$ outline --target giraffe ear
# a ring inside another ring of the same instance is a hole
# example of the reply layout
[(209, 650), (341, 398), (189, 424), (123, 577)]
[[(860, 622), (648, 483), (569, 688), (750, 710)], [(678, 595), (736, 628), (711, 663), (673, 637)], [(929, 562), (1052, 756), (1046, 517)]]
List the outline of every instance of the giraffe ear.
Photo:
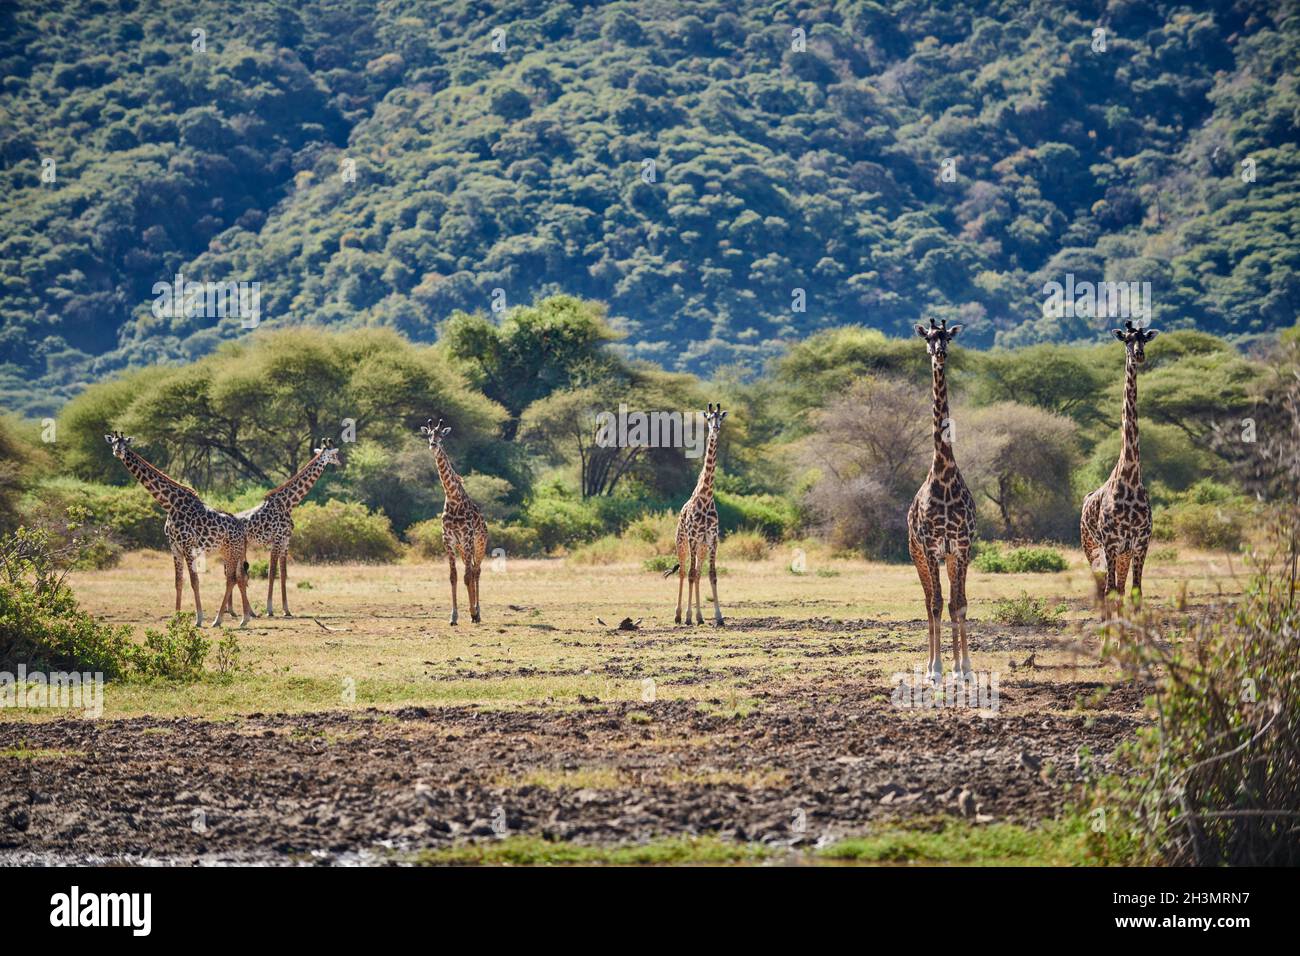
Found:
[(431, 432), (429, 427), (425, 426), (421, 426), (419, 429), (419, 433), (423, 436), (428, 436)]
[(956, 337), (958, 333), (962, 330), (964, 326), (959, 324), (947, 328), (948, 337), (949, 341)]
[(918, 323), (915, 327), (916, 331), (918, 335), (923, 338), (928, 338), (927, 331), (926, 327), (922, 324)]
[(1121, 341), (1125, 341), (1125, 334), (1124, 330), (1120, 329), (1111, 329), (1112, 333), (1117, 339)]
[(721, 411), (719, 418), (719, 422), (725, 419), (728, 413), (727, 411)]
[(441, 435), (445, 436), (451, 433), (452, 430), (451, 426), (447, 426), (442, 429)]
[(1148, 329), (1145, 334), (1145, 340), (1149, 342), (1155, 338), (1159, 333), (1159, 331), (1154, 329)]
[(114, 439), (113, 435), (109, 434), (105, 434), (104, 438), (107, 443), (111, 445), (113, 444)]

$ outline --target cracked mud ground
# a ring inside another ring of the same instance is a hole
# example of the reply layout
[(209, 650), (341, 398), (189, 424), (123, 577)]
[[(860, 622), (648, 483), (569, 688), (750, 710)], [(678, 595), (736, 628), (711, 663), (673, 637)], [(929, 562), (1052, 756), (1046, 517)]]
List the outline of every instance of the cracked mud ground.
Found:
[[(819, 688), (816, 693), (768, 697), (749, 715), (712, 715), (690, 701), (596, 703), (568, 712), (483, 710), (473, 707), (287, 715), (252, 715), (236, 721), (149, 718), (41, 723), (22, 729), (24, 747), (59, 753), (58, 758), (26, 760), (0, 784), (0, 845), (12, 861), (165, 860), (175, 862), (339, 860), (358, 853), (384, 856), (507, 832), (589, 843), (645, 841), (656, 837), (712, 833), (727, 839), (796, 845), (851, 835), (875, 822), (962, 812), (955, 797), (962, 788), (973, 792), (980, 819), (1025, 822), (1052, 817), (1078, 774), (1078, 753), (1108, 754), (1136, 725), (1140, 696), (1132, 687), (1111, 690), (1093, 715), (1077, 712), (1078, 698), (1097, 694), (1096, 685), (1023, 681), (1002, 686), (1003, 701), (1021, 704), (1022, 714), (987, 718), (965, 711), (902, 716), (879, 686)], [(1022, 763), (1022, 753), (1043, 765), (1035, 772)]]

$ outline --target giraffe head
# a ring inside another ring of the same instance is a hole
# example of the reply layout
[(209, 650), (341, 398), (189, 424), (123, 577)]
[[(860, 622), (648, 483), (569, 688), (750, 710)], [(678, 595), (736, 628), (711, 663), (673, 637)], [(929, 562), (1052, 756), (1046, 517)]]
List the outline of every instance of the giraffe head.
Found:
[(1145, 362), (1145, 344), (1156, 337), (1158, 330), (1135, 327), (1132, 321), (1127, 320), (1123, 329), (1113, 329), (1112, 332), (1117, 339), (1125, 343), (1127, 352), (1138, 365)]
[(704, 416), (709, 435), (717, 434), (720, 430), (722, 422), (728, 413), (722, 410), (720, 403), (716, 405), (710, 402)]
[(321, 446), (313, 450), (313, 453), (320, 456), (323, 465), (339, 464), (339, 450), (334, 444), (333, 440), (329, 438), (322, 439)]
[(962, 325), (947, 326), (946, 319), (941, 320), (941, 324), (936, 325), (934, 319), (930, 317), (928, 330), (924, 324), (916, 324), (917, 334), (927, 342), (927, 349), (933, 365), (942, 368), (946, 361), (949, 342), (956, 337), (963, 327)]
[(430, 418), (425, 426), (420, 427), (420, 434), (426, 438), (431, 449), (441, 448), (444, 438), (451, 432), (451, 426), (443, 426), (441, 418), (435, 425), (434, 420)]
[(110, 446), (112, 450), (112, 454), (119, 459), (124, 459), (127, 451), (133, 439), (118, 432), (104, 435), (106, 441)]

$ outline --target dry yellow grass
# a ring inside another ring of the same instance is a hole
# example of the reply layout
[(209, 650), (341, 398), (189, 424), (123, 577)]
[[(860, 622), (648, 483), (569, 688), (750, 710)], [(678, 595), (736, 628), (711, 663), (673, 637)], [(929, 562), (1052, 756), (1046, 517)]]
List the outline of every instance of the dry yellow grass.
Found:
[[(925, 630), (920, 589), (912, 567), (832, 558), (811, 548), (803, 556), (804, 574), (790, 571), (797, 554), (787, 546), (761, 562), (728, 561), (718, 582), (729, 628), (673, 626), (677, 585), (638, 564), (576, 565), (560, 560), (510, 560), (483, 573), (483, 624), (450, 625), (446, 565), (412, 563), (382, 566), (295, 564), (292, 571), (290, 598), (296, 618), (258, 618), (240, 632), (244, 668), (232, 683), (204, 682), (189, 687), (114, 683), (105, 694), (106, 716), (187, 714), (221, 718), (249, 713), (468, 703), (501, 707), (577, 705), (582, 697), (605, 700), (694, 699), (719, 712), (744, 712), (762, 694), (807, 687), (888, 687), (889, 674), (911, 671), (924, 658)], [(1068, 605), (1067, 619), (1089, 618), (1092, 583), (1080, 555), (1071, 555), (1072, 567), (1059, 574), (991, 575), (972, 571), (968, 582), (974, 662), (977, 671), (1005, 671), (1009, 660), (991, 618), (994, 601), (1023, 593)], [(74, 574), (72, 584), (84, 607), (110, 621), (131, 625), (139, 634), (168, 620), (173, 602), (171, 558), (161, 553), (137, 553), (110, 571)], [(1183, 551), (1176, 561), (1147, 567), (1147, 600), (1170, 603), (1184, 585), (1191, 604), (1237, 590), (1236, 561), (1231, 556)], [(1037, 658), (1042, 680), (1076, 680), (1092, 660), (1071, 648), (1071, 633), (1057, 629)], [(202, 576), (204, 608), (210, 619), (220, 597), (220, 565)], [(265, 581), (254, 581), (250, 590), (255, 609), (265, 610)], [(641, 629), (629, 633), (611, 628), (625, 616), (641, 620)], [(0, 719), (43, 719), (57, 714), (8, 711)], [(1104, 670), (1093, 669), (1087, 679), (1104, 679)]]

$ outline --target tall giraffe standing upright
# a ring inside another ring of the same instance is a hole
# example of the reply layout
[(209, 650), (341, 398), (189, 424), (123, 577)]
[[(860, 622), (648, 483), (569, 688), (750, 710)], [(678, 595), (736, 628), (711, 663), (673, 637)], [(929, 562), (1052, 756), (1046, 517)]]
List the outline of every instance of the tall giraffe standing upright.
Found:
[(458, 623), (456, 557), (460, 555), (465, 567), (465, 582), (470, 604), (471, 622), (481, 622), (479, 592), (481, 565), (487, 549), (487, 531), (486, 522), (480, 510), (467, 493), (461, 478), (452, 465), (442, 442), (452, 429), (429, 419), (426, 426), (421, 427), (420, 432), (427, 440), (433, 453), (445, 495), (445, 506), (442, 514), (443, 540), (449, 563), (452, 606), (450, 624), (454, 626)]
[(1105, 483), (1084, 499), (1080, 524), (1083, 549), (1097, 580), (1099, 600), (1104, 601), (1113, 591), (1122, 594), (1131, 564), (1133, 573), (1132, 588), (1141, 596), (1143, 568), (1152, 530), (1151, 508), (1141, 475), (1137, 413), (1137, 369), (1145, 360), (1145, 344), (1155, 338), (1159, 331), (1136, 328), (1130, 320), (1124, 328), (1111, 331), (1126, 347), (1125, 388), (1121, 427), (1122, 449), (1116, 465)]
[(234, 586), (238, 584), (243, 607), (242, 627), (251, 619), (251, 609), (247, 595), (246, 529), (243, 520), (229, 513), (209, 508), (192, 489), (175, 481), (130, 448), (132, 439), (119, 433), (104, 435), (113, 453), (168, 513), (164, 529), (172, 553), (175, 572), (176, 612), (180, 612), (183, 587), (183, 568), (188, 570), (196, 607), (196, 625), (203, 626), (203, 614), (197, 573), (193, 565), (194, 553), (212, 548), (218, 549), (224, 565), (226, 584), (224, 596), (212, 626), (220, 627), (225, 609), (231, 603)]
[[(713, 490), (720, 427), (728, 412), (710, 402), (704, 416), (708, 432), (704, 461), (694, 492), (681, 509), (676, 531), (677, 566), (664, 573), (665, 578), (679, 572), (679, 589), (675, 623), (682, 624), (682, 598), (683, 582), (689, 580), (686, 605), (687, 623), (704, 623), (700, 603), (700, 572), (707, 552), (715, 626), (723, 626), (724, 622), (719, 603), (717, 587), (716, 554), (719, 537), (719, 520)], [(692, 598), (694, 602), (695, 622), (691, 618)]]
[(278, 567), (281, 581), (282, 612), (285, 617), (292, 617), (287, 604), (287, 561), (290, 540), (294, 527), (291, 510), (303, 500), (324, 472), (326, 466), (338, 463), (339, 449), (327, 438), (314, 451), (312, 459), (290, 479), (267, 494), (259, 505), (236, 515), (245, 521), (248, 539), (267, 547), (270, 552), (268, 578), (267, 617), (273, 616), (273, 596)]
[(947, 327), (945, 319), (938, 328), (930, 318), (929, 329), (918, 323), (915, 331), (926, 341), (932, 367), (934, 452), (930, 472), (914, 498), (907, 515), (909, 549), (925, 592), (929, 639), (928, 673), (934, 682), (942, 681), (941, 627), (942, 623), (942, 590), (938, 563), (946, 562), (951, 591), (949, 604), (954, 650), (954, 668), (965, 681), (973, 677), (966, 632), (967, 603), (965, 585), (971, 539), (974, 532), (976, 510), (975, 501), (961, 475), (954, 458), (945, 371), (948, 345), (963, 326)]

